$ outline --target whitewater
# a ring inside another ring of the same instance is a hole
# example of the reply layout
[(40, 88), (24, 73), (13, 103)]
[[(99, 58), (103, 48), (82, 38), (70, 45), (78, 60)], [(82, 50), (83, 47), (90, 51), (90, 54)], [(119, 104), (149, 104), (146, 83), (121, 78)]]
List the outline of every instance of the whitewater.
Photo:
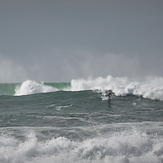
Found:
[[(111, 76), (106, 77), (108, 78), (104, 78), (100, 77), (95, 79), (88, 78), (90, 79), (84, 80), (85, 79), (73, 80), (71, 82), (71, 88), (69, 85), (66, 89), (66, 86), (60, 89), (71, 91), (92, 90), (98, 90), (103, 91), (108, 90), (112, 90), (116, 96), (121, 96), (132, 95), (141, 96), (144, 98), (148, 98), (154, 100), (158, 100), (163, 101), (163, 78), (153, 78), (155, 79), (147, 78), (146, 80), (142, 81), (143, 80), (137, 81), (130, 80), (126, 77), (120, 77), (114, 78)], [(36, 81), (27, 80), (20, 85), (22, 86), (17, 86), (15, 90), (15, 95), (23, 95), (39, 93), (52, 92), (60, 90), (54, 86), (54, 87), (35, 82)]]
[[(71, 163), (152, 163), (163, 163), (163, 78), (158, 77), (139, 79), (130, 79), (126, 77), (116, 77), (108, 76), (105, 78), (101, 77), (84, 79), (75, 79), (66, 83), (55, 83), (39, 82), (31, 80), (27, 80), (22, 83), (0, 83), (0, 163)], [(111, 99), (108, 99), (107, 94), (108, 89), (112, 91)]]

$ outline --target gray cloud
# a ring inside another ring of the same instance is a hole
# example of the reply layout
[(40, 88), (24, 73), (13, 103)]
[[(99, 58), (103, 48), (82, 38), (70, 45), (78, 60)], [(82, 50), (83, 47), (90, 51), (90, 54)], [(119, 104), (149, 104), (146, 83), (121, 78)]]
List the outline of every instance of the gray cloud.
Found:
[[(159, 0), (154, 1), (146, 0), (131, 1), (127, 0), (122, 1), (116, 0), (88, 0), (78, 1), (74, 0), (66, 1), (50, 0), (22, 1), (18, 0), (12, 1), (2, 1), (0, 3), (0, 19), (1, 23), (0, 36), (0, 48), (1, 58), (19, 72), (16, 79), (8, 77), (1, 71), (0, 82), (10, 81), (23, 80), (27, 78), (42, 81), (69, 81), (74, 78), (93, 76), (93, 77), (110, 75), (117, 76), (145, 76), (150, 75), (163, 76), (163, 67), (162, 63), (163, 57), (162, 53), (163, 49), (162, 43), (163, 33), (163, 8), (163, 1)], [(0, 59), (1, 67), (6, 67)]]

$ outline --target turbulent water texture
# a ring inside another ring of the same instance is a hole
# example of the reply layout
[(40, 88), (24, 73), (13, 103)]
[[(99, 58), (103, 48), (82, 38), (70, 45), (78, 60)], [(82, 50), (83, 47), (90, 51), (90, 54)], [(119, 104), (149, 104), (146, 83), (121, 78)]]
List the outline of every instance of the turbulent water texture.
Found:
[[(0, 84), (0, 163), (74, 163), (135, 163), (163, 163), (163, 79), (159, 78), (133, 81), (126, 78), (114, 78), (110, 76), (106, 78), (72, 80), (71, 83), (41, 83), (29, 80), (18, 84)], [(106, 96), (107, 90), (112, 90), (111, 100)]]

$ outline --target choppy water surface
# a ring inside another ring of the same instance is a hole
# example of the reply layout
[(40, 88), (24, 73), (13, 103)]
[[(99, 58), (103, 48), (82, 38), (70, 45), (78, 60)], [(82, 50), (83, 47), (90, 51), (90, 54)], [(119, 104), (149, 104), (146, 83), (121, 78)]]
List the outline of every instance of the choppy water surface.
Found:
[[(146, 163), (163, 163), (163, 79), (159, 78), (148, 81), (130, 81), (126, 78), (114, 78), (109, 76), (106, 78), (102, 78), (83, 80), (74, 80), (70, 83), (40, 83), (28, 80), (21, 84), (0, 84), (0, 148), (0, 162), (5, 163), (51, 163), (84, 162), (101, 163), (105, 162), (114, 163), (135, 163), (139, 162)], [(112, 90), (113, 94), (110, 101), (105, 95), (106, 90)]]

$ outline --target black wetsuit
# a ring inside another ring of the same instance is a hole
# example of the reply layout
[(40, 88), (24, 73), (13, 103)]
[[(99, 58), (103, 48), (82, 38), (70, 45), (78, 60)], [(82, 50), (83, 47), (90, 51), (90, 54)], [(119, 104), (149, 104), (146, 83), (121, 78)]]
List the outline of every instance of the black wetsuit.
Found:
[(109, 91), (108, 95), (109, 99), (111, 97), (111, 93)]

